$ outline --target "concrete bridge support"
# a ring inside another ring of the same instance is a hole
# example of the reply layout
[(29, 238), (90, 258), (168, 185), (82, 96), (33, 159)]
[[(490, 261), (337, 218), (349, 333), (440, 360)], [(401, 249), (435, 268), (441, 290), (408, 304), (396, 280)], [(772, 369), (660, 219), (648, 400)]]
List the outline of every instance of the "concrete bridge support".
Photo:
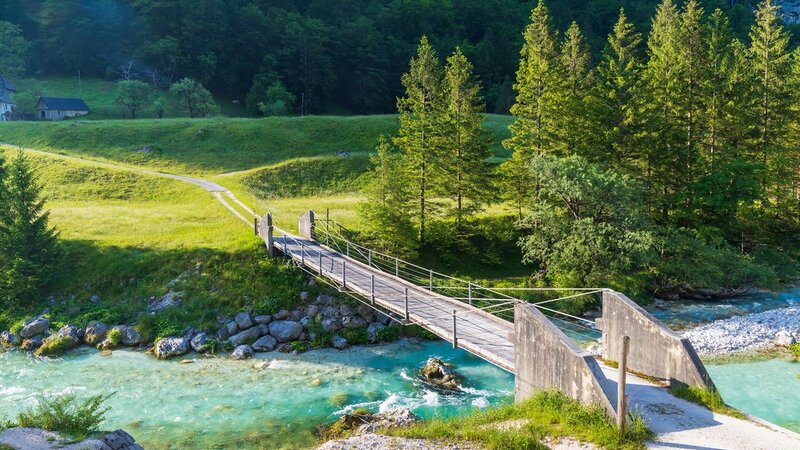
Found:
[(262, 239), (265, 242), (268, 254), (270, 257), (274, 256), (274, 232), (273, 219), (271, 213), (266, 213), (263, 217), (258, 223), (258, 229), (257, 227), (258, 234)]
[(299, 232), (301, 236), (307, 239), (314, 239), (315, 223), (315, 215), (314, 211), (308, 211), (300, 217), (299, 224)]
[(596, 359), (591, 355), (581, 349), (532, 304), (524, 303), (516, 303), (515, 310), (513, 341), (515, 348), (515, 401), (521, 402), (541, 390), (558, 390), (583, 403), (600, 405), (611, 418), (615, 415), (615, 407), (610, 399), (615, 393), (611, 387), (603, 385), (604, 375)]
[(608, 290), (603, 292), (602, 318), (597, 320), (597, 325), (603, 332), (604, 360), (619, 361), (619, 346), (613, 344), (621, 341), (623, 336), (630, 336), (630, 351), (627, 362), (629, 370), (664, 380), (671, 385), (678, 384), (716, 389), (702, 362), (688, 340), (679, 336), (622, 293)]

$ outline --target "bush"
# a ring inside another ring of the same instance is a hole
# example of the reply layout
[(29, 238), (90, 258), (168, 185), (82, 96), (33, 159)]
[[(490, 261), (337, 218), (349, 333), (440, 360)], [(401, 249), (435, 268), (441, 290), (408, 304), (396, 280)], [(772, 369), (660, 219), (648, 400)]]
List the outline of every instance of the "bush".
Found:
[(397, 340), (400, 336), (402, 331), (400, 326), (388, 326), (377, 331), (376, 336), (379, 342), (392, 342)]
[(80, 402), (74, 394), (66, 394), (61, 396), (40, 400), (38, 406), (26, 410), (18, 414), (15, 425), (19, 427), (34, 428), (40, 428), (64, 434), (77, 439), (83, 439), (92, 433), (96, 432), (109, 408), (103, 407), (103, 403), (111, 396), (93, 396)]
[(369, 343), (369, 336), (366, 327), (359, 327), (357, 328), (346, 328), (342, 329), (339, 333), (342, 337), (346, 339), (350, 345), (361, 345)]
[(112, 347), (116, 347), (120, 345), (122, 339), (122, 335), (121, 331), (117, 328), (113, 328), (107, 333), (106, 338)]
[(794, 355), (796, 358), (800, 358), (800, 343), (789, 344), (788, 348)]
[(300, 353), (304, 353), (308, 351), (309, 350), (307, 342), (301, 341), (293, 341), (288, 343), (289, 347), (295, 352)]
[(333, 334), (333, 333), (327, 331), (322, 327), (320, 318), (319, 316), (309, 323), (308, 330), (309, 335), (314, 336), (311, 340), (311, 346), (314, 348), (325, 348), (330, 346)]
[(70, 349), (73, 344), (73, 342), (71, 338), (67, 336), (53, 336), (52, 340), (49, 338), (45, 340), (42, 346), (35, 351), (35, 356), (56, 356), (61, 354)]

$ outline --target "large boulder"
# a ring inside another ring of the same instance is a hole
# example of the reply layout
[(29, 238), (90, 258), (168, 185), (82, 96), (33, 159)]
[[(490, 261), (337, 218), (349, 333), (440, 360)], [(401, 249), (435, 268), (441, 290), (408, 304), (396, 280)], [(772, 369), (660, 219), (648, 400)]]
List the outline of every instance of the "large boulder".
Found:
[(251, 317), (248, 313), (243, 312), (238, 314), (234, 317), (234, 320), (238, 326), (239, 330), (245, 330), (251, 328), (253, 324)]
[(197, 334), (191, 339), (190, 344), (192, 348), (195, 352), (202, 353), (209, 349), (210, 345), (206, 332), (202, 332)]
[(227, 340), (230, 336), (230, 334), (228, 330), (227, 325), (223, 325), (217, 332), (217, 339), (221, 341)]
[(370, 324), (367, 328), (368, 337), (371, 343), (374, 343), (378, 341), (378, 332), (386, 327), (382, 324), (378, 322)]
[(238, 324), (234, 321), (232, 320), (228, 320), (225, 325), (229, 336), (232, 336), (238, 332), (239, 330)]
[(121, 334), (121, 338), (120, 343), (124, 346), (132, 347), (140, 344), (142, 339), (140, 334), (137, 330), (132, 327), (127, 326), (123, 325), (119, 325), (112, 328), (113, 329), (119, 329)]
[(265, 335), (254, 342), (252, 346), (253, 350), (257, 352), (267, 352), (272, 351), (276, 348), (277, 344), (277, 340), (270, 335)]
[(188, 340), (184, 337), (166, 337), (157, 342), (154, 349), (155, 355), (160, 359), (164, 359), (185, 354), (189, 351), (190, 345)]
[(132, 436), (123, 430), (119, 429), (106, 435), (103, 439), (103, 446), (101, 450), (142, 450), (142, 447), (137, 444)]
[(42, 336), (34, 336), (30, 338), (22, 340), (20, 348), (26, 351), (33, 351), (37, 349), (42, 346), (43, 342)]
[(8, 331), (3, 331), (0, 335), (0, 345), (6, 348), (18, 347), (21, 343), (21, 338), (17, 335)]
[(50, 326), (50, 321), (43, 317), (36, 317), (24, 322), (23, 328), (20, 332), (20, 335), (23, 339), (28, 338), (44, 333)]
[(229, 338), (229, 342), (235, 347), (239, 346), (243, 344), (250, 344), (254, 342), (261, 336), (261, 330), (257, 327), (253, 327), (246, 330), (240, 332), (234, 335)]
[(270, 333), (277, 341), (282, 343), (292, 341), (297, 339), (303, 331), (303, 327), (299, 322), (283, 320), (270, 322), (269, 327)]
[(100, 344), (105, 338), (108, 332), (108, 327), (104, 323), (96, 321), (92, 321), (87, 325), (84, 336), (84, 341), (86, 344), (94, 346)]
[(370, 434), (375, 433), (379, 430), (388, 428), (407, 427), (419, 421), (421, 419), (413, 413), (409, 408), (397, 408), (372, 416), (371, 420), (365, 421), (368, 422), (359, 427), (356, 432), (357, 435)]
[(420, 372), (420, 377), (422, 380), (440, 388), (450, 390), (459, 390), (459, 381), (463, 378), (458, 373), (438, 358), (432, 357), (427, 360), (425, 365)]
[(248, 345), (238, 345), (234, 350), (232, 354), (232, 358), (239, 360), (245, 359), (249, 358), (253, 356), (253, 349)]
[(283, 320), (287, 319), (290, 315), (289, 311), (288, 310), (282, 309), (277, 312), (273, 315), (273, 319), (276, 320)]
[(82, 340), (79, 336), (79, 328), (74, 325), (66, 325), (60, 329), (57, 333), (52, 334), (43, 340), (42, 344), (36, 351), (36, 356), (55, 356), (60, 354), (81, 344)]

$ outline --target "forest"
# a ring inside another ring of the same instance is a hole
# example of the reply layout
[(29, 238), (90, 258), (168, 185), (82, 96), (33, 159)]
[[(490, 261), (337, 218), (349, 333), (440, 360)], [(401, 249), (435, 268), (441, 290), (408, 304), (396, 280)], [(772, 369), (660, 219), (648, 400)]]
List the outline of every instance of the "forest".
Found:
[[(481, 83), (486, 113), (507, 113), (514, 102), (514, 76), (522, 40), (520, 34), (534, 5), (532, 1), (510, 0), (413, 1), (405, 0), (340, 0), (334, 9), (328, 0), (75, 0), (7, 0), (0, 3), (0, 70), (10, 77), (27, 76), (39, 77), (56, 76), (105, 78), (111, 81), (137, 79), (151, 83), (154, 87), (166, 88), (182, 78), (192, 78), (203, 84), (218, 98), (247, 105), (251, 115), (264, 113), (258, 108), (272, 85), (289, 92), (293, 113), (332, 114), (394, 113), (395, 98), (403, 94), (400, 79), (421, 35), (427, 35), (433, 47), (444, 53), (458, 45), (473, 64)], [(574, 19), (580, 26), (593, 58), (598, 59), (621, 6), (637, 30), (647, 33), (657, 0), (562, 0), (549, 3), (554, 28), (564, 31)], [(750, 0), (709, 0), (703, 4), (710, 12), (719, 7), (726, 11), (734, 35), (746, 42), (754, 6)]]
[(706, 12), (697, 0), (689, 0), (679, 7), (673, 0), (663, 0), (656, 10), (649, 33), (643, 36), (621, 10), (599, 59), (593, 64), (587, 39), (576, 22), (559, 34), (546, 3), (539, 1), (523, 34), (524, 41), (514, 86), (517, 96), (510, 113), (516, 118), (504, 144), (514, 155), (495, 168), (488, 163), (488, 144), (481, 120), (482, 101), (472, 66), (458, 46), (443, 63), (425, 36), (402, 81), (406, 94), (398, 100), (400, 131), (380, 142), (362, 210), (367, 238), (396, 252), (414, 252), (426, 246), (467, 247), (476, 234), (481, 211), (501, 199), (516, 210), (518, 241), (525, 261), (534, 267), (532, 283), (548, 286), (614, 286), (629, 292), (650, 292), (665, 298), (733, 295), (750, 286), (768, 286), (797, 277), (798, 232), (800, 228), (800, 144), (797, 140), (800, 104), (800, 51), (789, 51), (790, 34), (781, 23), (778, 7), (769, 0), (759, 3), (746, 43), (736, 38), (729, 19), (721, 9)]

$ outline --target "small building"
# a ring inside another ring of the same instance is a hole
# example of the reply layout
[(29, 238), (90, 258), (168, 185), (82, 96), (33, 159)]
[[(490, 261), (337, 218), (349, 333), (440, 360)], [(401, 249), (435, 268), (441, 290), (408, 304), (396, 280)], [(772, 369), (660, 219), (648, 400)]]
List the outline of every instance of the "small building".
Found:
[(16, 91), (16, 90), (9, 80), (0, 73), (0, 121), (10, 121), (12, 117), (12, 110), (14, 105), (12, 96)]
[(52, 121), (83, 116), (89, 113), (89, 108), (85, 102), (81, 99), (77, 98), (40, 97), (36, 105), (37, 113), (37, 120)]

